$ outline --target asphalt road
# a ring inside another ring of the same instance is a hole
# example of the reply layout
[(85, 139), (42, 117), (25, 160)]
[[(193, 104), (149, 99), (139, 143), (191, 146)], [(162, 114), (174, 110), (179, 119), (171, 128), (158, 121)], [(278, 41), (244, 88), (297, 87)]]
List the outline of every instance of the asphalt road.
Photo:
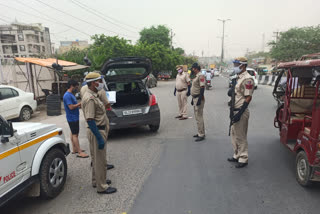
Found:
[[(248, 136), (249, 146), (249, 164), (247, 168), (238, 169), (232, 164), (226, 161), (227, 157), (232, 157), (232, 148), (228, 134), (228, 113), (226, 92), (227, 88), (227, 80), (221, 76), (213, 80), (214, 88), (205, 93), (206, 101), (204, 113), (207, 139), (201, 143), (195, 143), (191, 136), (196, 133), (195, 120), (181, 121), (175, 120), (172, 113), (168, 114), (167, 120), (171, 121), (171, 126), (167, 128), (171, 134), (164, 144), (164, 149), (161, 155), (159, 163), (154, 169), (143, 188), (129, 214), (156, 214), (173, 213), (177, 214), (192, 213), (200, 214), (209, 213), (254, 213), (319, 213), (320, 207), (319, 199), (320, 195), (320, 186), (318, 185), (310, 189), (299, 186), (295, 179), (295, 157), (292, 153), (279, 143), (278, 131), (273, 127), (273, 120), (276, 108), (276, 104), (271, 95), (272, 88), (268, 86), (261, 86), (255, 91), (250, 108), (249, 132)], [(168, 103), (175, 103), (174, 97), (168, 97)], [(175, 112), (173, 106), (171, 112)]]
[[(205, 92), (206, 101), (204, 110), (206, 131), (206, 140), (199, 143), (194, 142), (193, 136), (196, 132), (196, 123), (194, 119), (180, 121), (174, 118), (177, 114), (177, 99), (173, 96), (174, 82), (159, 82), (158, 87), (151, 90), (156, 94), (161, 110), (161, 126), (159, 132), (155, 134), (149, 132), (147, 128), (136, 128), (117, 131), (108, 142), (108, 160), (117, 167), (108, 172), (108, 177), (118, 189), (118, 193), (111, 195), (98, 195), (91, 186), (90, 159), (80, 159), (71, 154), (67, 157), (68, 165), (68, 176), (64, 191), (56, 198), (52, 200), (41, 200), (37, 198), (24, 198), (13, 201), (0, 210), (0, 213), (34, 214), (43, 213), (53, 214), (76, 213), (97, 213), (120, 214), (126, 212), (130, 214), (174, 214), (194, 213), (198, 214), (213, 213), (318, 213), (320, 209), (320, 184), (308, 189), (300, 187), (295, 180), (295, 156), (286, 149), (279, 141), (278, 131), (273, 127), (273, 120), (276, 108), (276, 104), (271, 95), (272, 88), (268, 86), (260, 86), (255, 92), (250, 106), (249, 137), (249, 164), (247, 168), (237, 169), (225, 160), (232, 155), (232, 148), (228, 132), (227, 79), (223, 77), (218, 77), (213, 80), (213, 89)], [(46, 117), (42, 119), (32, 118), (45, 123), (54, 123), (66, 130), (68, 142), (69, 141), (68, 126), (65, 119), (65, 114), (58, 117)], [(88, 146), (85, 131), (80, 133), (80, 145), (88, 151)], [(189, 116), (193, 117), (193, 110), (189, 104)], [(81, 123), (81, 130), (85, 130), (85, 124), (82, 118)]]

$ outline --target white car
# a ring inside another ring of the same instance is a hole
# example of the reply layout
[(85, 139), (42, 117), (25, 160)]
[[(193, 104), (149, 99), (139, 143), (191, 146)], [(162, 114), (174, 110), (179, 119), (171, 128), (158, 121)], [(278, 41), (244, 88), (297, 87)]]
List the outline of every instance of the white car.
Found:
[[(257, 73), (254, 69), (250, 68), (248, 68), (246, 69), (249, 74), (253, 77), (254, 81), (254, 89), (257, 89), (258, 85)], [(232, 79), (236, 78), (238, 76), (233, 72), (231, 73), (229, 72), (227, 72), (231, 74), (229, 74), (229, 89), (231, 86)]]
[(254, 69), (250, 68), (248, 68), (246, 69), (249, 74), (253, 77), (254, 81), (254, 89), (257, 89), (258, 85), (257, 73)]
[(25, 121), (30, 119), (32, 114), (36, 109), (37, 107), (37, 103), (34, 97), (33, 93), (26, 92), (20, 89), (10, 86), (4, 85), (0, 85), (0, 115), (6, 119), (8, 120), (16, 118), (20, 118), (20, 121)]
[(57, 128), (56, 125), (25, 122), (10, 123), (0, 116), (0, 134), (1, 138), (0, 147), (0, 207), (13, 198), (21, 193), (33, 196), (40, 196), (44, 198), (53, 198), (59, 194), (63, 189), (67, 175), (67, 167), (66, 156), (70, 153), (69, 144), (66, 143), (64, 134), (61, 128)]

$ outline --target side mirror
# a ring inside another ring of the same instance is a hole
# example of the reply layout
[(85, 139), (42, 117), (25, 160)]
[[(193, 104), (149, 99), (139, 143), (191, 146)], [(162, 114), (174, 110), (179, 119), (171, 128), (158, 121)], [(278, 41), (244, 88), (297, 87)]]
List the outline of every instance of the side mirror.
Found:
[(5, 120), (1, 115), (0, 117), (0, 121), (1, 129), (0, 127), (1, 133), (0, 132), (1, 136), (1, 143), (5, 143), (9, 141), (9, 137), (12, 137), (14, 133), (13, 126), (12, 127), (12, 122), (9, 122)]

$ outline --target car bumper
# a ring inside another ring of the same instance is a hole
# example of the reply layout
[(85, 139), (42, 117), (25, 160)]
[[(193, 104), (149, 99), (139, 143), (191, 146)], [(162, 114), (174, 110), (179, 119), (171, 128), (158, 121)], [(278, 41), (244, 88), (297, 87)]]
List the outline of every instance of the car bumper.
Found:
[(111, 130), (126, 128), (142, 126), (147, 125), (159, 125), (160, 123), (160, 110), (157, 104), (156, 106), (152, 106), (149, 111), (149, 113), (145, 114), (134, 115), (122, 117), (109, 117), (109, 121), (110, 129)]
[(34, 99), (33, 102), (31, 104), (32, 111), (35, 112), (37, 108), (37, 103)]

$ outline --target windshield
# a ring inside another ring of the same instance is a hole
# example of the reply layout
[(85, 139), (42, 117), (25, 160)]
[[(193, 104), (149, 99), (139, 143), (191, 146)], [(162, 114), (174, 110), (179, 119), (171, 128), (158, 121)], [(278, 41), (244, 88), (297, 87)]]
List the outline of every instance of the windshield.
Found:
[(146, 71), (146, 69), (142, 67), (138, 67), (136, 68), (112, 68), (107, 71), (106, 76), (125, 75), (143, 75)]

